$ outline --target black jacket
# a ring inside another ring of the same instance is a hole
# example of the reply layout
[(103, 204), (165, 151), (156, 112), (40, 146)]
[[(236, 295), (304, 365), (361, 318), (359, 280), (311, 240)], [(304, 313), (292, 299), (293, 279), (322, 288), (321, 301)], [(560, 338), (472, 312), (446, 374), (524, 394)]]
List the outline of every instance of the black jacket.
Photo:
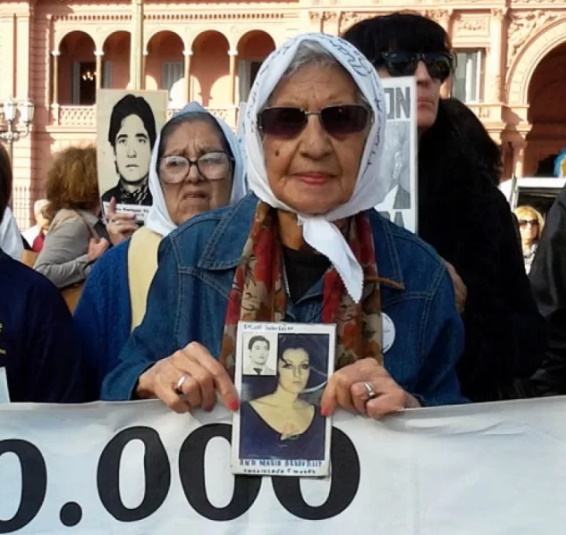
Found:
[(442, 101), (436, 125), (422, 136), (419, 149), (419, 234), (424, 240), (433, 245), (441, 256), (453, 265), (467, 287), (468, 295), (463, 317), (466, 338), (465, 349), (457, 369), (463, 394), (473, 401), (488, 401), (520, 396), (512, 387), (517, 379), (530, 377), (541, 364), (546, 345), (546, 329), (544, 320), (538, 312), (524, 267), (522, 252), (517, 237), (513, 216), (507, 201), (495, 185), (498, 175), (497, 164), (498, 152), (496, 146), (494, 156), (489, 155), (491, 141), (483, 128), (467, 131), (465, 127), (478, 121), (476, 117), (463, 118), (459, 110), (449, 109)]
[(530, 271), (530, 278), (536, 300), (539, 310), (547, 322), (548, 330), (548, 348), (542, 366), (530, 380), (521, 382), (524, 395), (531, 396), (566, 394), (566, 187), (560, 193), (547, 215), (543, 235)]

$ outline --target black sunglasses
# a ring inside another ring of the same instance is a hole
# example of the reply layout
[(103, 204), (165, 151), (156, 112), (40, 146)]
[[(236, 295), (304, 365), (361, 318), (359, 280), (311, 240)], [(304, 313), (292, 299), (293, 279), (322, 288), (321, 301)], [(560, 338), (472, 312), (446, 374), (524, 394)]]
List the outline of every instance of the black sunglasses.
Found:
[(308, 111), (295, 107), (272, 107), (264, 109), (258, 116), (258, 126), (263, 134), (284, 137), (295, 137), (305, 128), (309, 115), (319, 115), (323, 128), (329, 135), (336, 136), (358, 133), (364, 130), (373, 117), (371, 110), (362, 105), (343, 105), (326, 107), (318, 111)]
[(411, 76), (415, 74), (420, 60), (424, 63), (431, 78), (439, 80), (442, 83), (449, 77), (454, 67), (454, 60), (451, 54), (443, 52), (429, 52), (425, 53), (405, 52), (387, 52), (382, 54), (373, 62), (376, 68), (385, 67), (390, 75), (394, 77), (401, 76)]

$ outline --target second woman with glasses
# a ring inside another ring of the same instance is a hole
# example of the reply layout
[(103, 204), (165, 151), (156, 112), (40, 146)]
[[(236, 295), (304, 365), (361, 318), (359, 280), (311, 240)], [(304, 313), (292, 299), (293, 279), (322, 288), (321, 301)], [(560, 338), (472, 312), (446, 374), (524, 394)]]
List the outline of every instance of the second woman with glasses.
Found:
[(245, 177), (244, 164), (236, 137), (225, 123), (209, 113), (197, 103), (191, 103), (165, 124), (155, 145), (150, 167), (149, 182), (153, 203), (144, 226), (135, 233), (130, 240), (110, 250), (97, 264), (90, 276), (75, 313), (75, 319), (88, 366), (89, 398), (98, 399), (101, 383), (106, 373), (114, 364), (130, 333), (143, 319), (150, 284), (157, 269), (157, 250), (162, 238), (196, 215), (238, 201), (245, 193)]
[(509, 395), (508, 388), (515, 378), (530, 376), (540, 361), (545, 347), (545, 325), (536, 308), (525, 272), (510, 209), (505, 199), (493, 183), (499, 181), (500, 164), (498, 150), (487, 150), (494, 144), (484, 128), (470, 128), (470, 118), (464, 118), (452, 101), (440, 99), (440, 88), (453, 72), (454, 66), (451, 43), (445, 30), (435, 22), (418, 14), (395, 13), (390, 15), (368, 19), (355, 25), (345, 32), (344, 38), (356, 46), (374, 65), (381, 77), (415, 75), (417, 84), (417, 104), (419, 140), (418, 172), (419, 176), (418, 225), (420, 237), (434, 246), (447, 263), (453, 282), (457, 305), (463, 317), (466, 330), (466, 345), (458, 369), (463, 393), (473, 401), (495, 400)]

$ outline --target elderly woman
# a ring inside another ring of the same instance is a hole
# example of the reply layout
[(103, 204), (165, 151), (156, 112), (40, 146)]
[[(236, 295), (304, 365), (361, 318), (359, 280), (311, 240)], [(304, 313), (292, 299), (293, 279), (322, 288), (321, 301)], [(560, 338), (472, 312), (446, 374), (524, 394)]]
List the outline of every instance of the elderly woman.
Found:
[[(82, 341), (84, 355), (89, 366), (90, 397), (98, 399), (103, 377), (114, 365), (132, 330), (140, 324), (145, 312), (148, 291), (157, 267), (157, 249), (162, 238), (195, 215), (239, 200), (245, 193), (244, 166), (238, 142), (228, 126), (196, 103), (191, 103), (164, 125), (153, 150), (148, 184), (154, 201), (145, 224), (131, 239), (111, 249), (99, 261), (90, 275), (74, 315), (77, 328)], [(130, 221), (117, 217), (113, 224), (126, 227)]]
[(254, 83), (244, 119), (243, 131), (250, 186), (254, 193), (234, 206), (195, 218), (165, 240), (160, 249), (160, 264), (150, 292), (147, 314), (124, 348), (118, 365), (105, 380), (102, 396), (108, 399), (157, 398), (180, 413), (200, 406), (209, 411), (215, 404), (217, 391), (228, 408), (238, 410), (239, 400), (229, 375), (235, 363), (236, 327), (240, 320), (281, 322), (328, 323), (337, 324), (336, 372), (330, 377), (321, 400), (321, 415), (330, 416), (338, 406), (376, 418), (402, 408), (462, 402), (454, 367), (463, 344), (463, 331), (447, 269), (433, 251), (416, 237), (384, 220), (373, 209), (389, 188), (379, 174), (385, 122), (385, 98), (374, 68), (355, 48), (338, 38), (320, 34), (308, 34), (292, 39), (267, 58)]
[(544, 225), (544, 220), (542, 214), (532, 206), (524, 205), (516, 208), (513, 213), (517, 216), (521, 240), (523, 256), (526, 272), (529, 273), (534, 258), (541, 238)]
[(458, 365), (458, 374), (464, 395), (474, 401), (489, 401), (505, 397), (504, 391), (517, 377), (528, 377), (539, 365), (545, 346), (545, 324), (537, 310), (524, 269), (512, 215), (507, 202), (496, 186), (500, 177), (500, 158), (498, 149), (476, 117), (459, 102), (440, 98), (441, 85), (451, 76), (454, 63), (449, 36), (438, 23), (420, 15), (409, 13), (395, 13), (390, 15), (374, 17), (356, 24), (345, 32), (344, 38), (356, 46), (374, 65), (380, 77), (415, 76), (417, 87), (417, 120), (419, 135), (418, 167), (419, 179), (418, 204), (418, 225), (420, 237), (433, 246), (446, 261), (452, 277), (458, 306), (466, 329), (466, 345)]
[(104, 226), (99, 219), (100, 209), (98, 190), (96, 160), (96, 149), (92, 147), (69, 147), (58, 154), (49, 170), (46, 183), (47, 215), (53, 219), (41, 250), (33, 268), (46, 276), (58, 288), (63, 289), (84, 281), (90, 272), (95, 261), (105, 252), (109, 245)]

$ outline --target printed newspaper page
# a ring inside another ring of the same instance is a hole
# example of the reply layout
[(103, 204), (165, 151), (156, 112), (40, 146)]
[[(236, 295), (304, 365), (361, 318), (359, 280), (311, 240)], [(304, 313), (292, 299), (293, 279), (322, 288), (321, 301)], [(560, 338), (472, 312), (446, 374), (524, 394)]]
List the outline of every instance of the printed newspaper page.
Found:
[(387, 120), (385, 136), (385, 144), (382, 160), (383, 171), (385, 175), (391, 178), (391, 187), (384, 200), (375, 207), (383, 216), (410, 231), (417, 233), (418, 215), (417, 151), (417, 122), (416, 85), (414, 77), (393, 77), (381, 79), (385, 91), (387, 111)]
[(317, 325), (239, 322), (236, 355), (236, 387), (240, 395), (241, 403), (240, 411), (234, 417), (232, 440), (232, 472), (237, 474), (321, 477), (328, 476), (330, 471), (331, 420), (321, 415), (319, 402), (328, 378), (333, 373), (335, 346), (335, 325)]
[(111, 198), (116, 198), (118, 212), (127, 212), (134, 213), (138, 222), (143, 222), (153, 200), (149, 189), (149, 171), (152, 151), (158, 134), (166, 120), (168, 91), (139, 91), (100, 89), (97, 93), (97, 161), (99, 189), (105, 218)]

